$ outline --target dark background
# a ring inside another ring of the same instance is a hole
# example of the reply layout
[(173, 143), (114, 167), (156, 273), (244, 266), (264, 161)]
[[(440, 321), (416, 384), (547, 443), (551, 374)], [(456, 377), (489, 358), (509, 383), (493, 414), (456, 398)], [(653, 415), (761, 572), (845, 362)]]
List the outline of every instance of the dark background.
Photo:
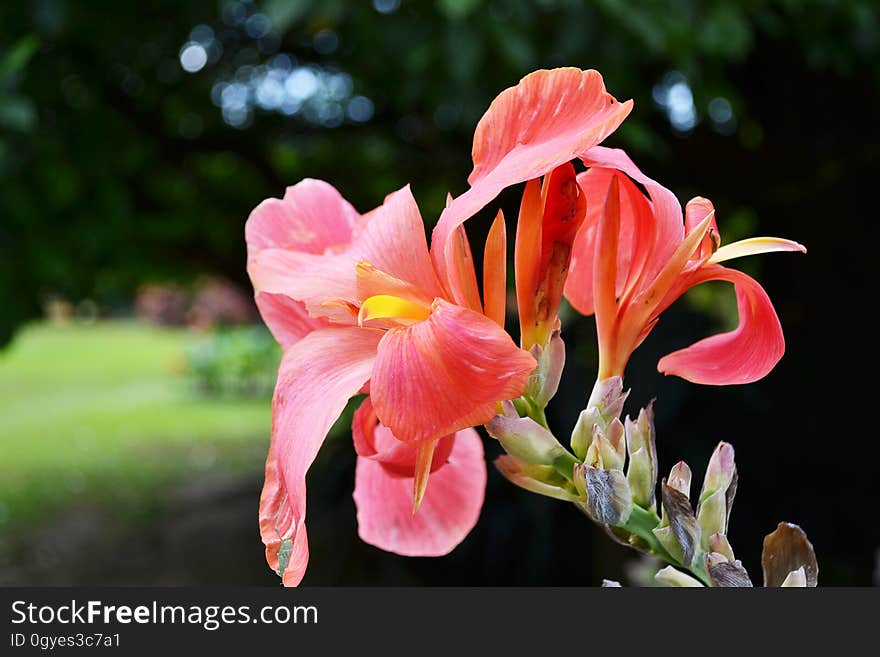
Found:
[[(670, 310), (630, 364), (627, 382), (634, 390), (627, 413), (657, 396), (658, 447), (663, 472), (682, 457), (692, 465), (698, 483), (716, 441), (731, 441), (736, 447), (741, 482), (729, 534), (736, 553), (759, 581), (761, 538), (784, 519), (803, 525), (817, 549), (822, 584), (871, 584), (878, 556), (878, 432), (875, 418), (876, 177), (880, 155), (877, 120), (880, 111), (880, 16), (874, 1), (762, 2), (489, 1), (479, 0), (324, 2), (85, 2), (45, 0), (2, 5), (0, 16), (0, 212), (0, 336), (9, 341), (24, 323), (38, 318), (47, 299), (92, 300), (106, 317), (130, 315), (137, 287), (149, 281), (188, 283), (206, 272), (245, 286), (243, 224), (253, 206), (306, 176), (330, 180), (362, 212), (374, 207), (390, 191), (410, 181), (427, 221), (435, 220), (447, 193), (464, 190), (474, 125), (493, 97), (533, 69), (566, 65), (598, 69), (616, 98), (636, 100), (632, 115), (606, 145), (625, 147), (642, 169), (685, 200), (699, 194), (714, 200), (724, 242), (756, 234), (788, 237), (808, 246), (808, 256), (770, 255), (734, 264), (758, 277), (774, 301), (785, 331), (788, 353), (768, 377), (752, 386), (702, 387), (656, 374), (657, 358), (736, 321), (731, 291), (723, 287), (691, 295)], [(609, 542), (570, 506), (518, 491), (491, 471), (485, 509), (475, 532), (449, 558), (406, 560), (359, 543), (351, 494), (354, 454), (344, 439), (328, 442), (310, 476), (309, 531), (313, 556), (306, 584), (595, 584), (605, 577), (625, 579), (631, 554)], [(164, 523), (190, 522), (170, 539), (153, 523), (112, 538), (112, 557), (72, 553), (64, 570), (21, 570), (9, 580), (25, 583), (271, 583), (258, 543), (255, 505), (262, 477), (258, 471), (199, 507), (169, 506)], [(563, 437), (583, 406), (596, 366), (593, 319), (570, 317), (563, 327), (570, 360), (562, 390), (550, 409), (551, 421)], [(292, 98), (262, 80), (272, 69), (305, 72)], [(184, 49), (208, 59), (195, 73), (182, 70)], [(475, 244), (488, 227), (489, 211), (468, 226)], [(508, 190), (499, 201), (513, 218), (520, 190)], [(127, 546), (138, 546), (144, 557), (128, 561), (118, 555)], [(16, 530), (33, 541), (33, 526)]]

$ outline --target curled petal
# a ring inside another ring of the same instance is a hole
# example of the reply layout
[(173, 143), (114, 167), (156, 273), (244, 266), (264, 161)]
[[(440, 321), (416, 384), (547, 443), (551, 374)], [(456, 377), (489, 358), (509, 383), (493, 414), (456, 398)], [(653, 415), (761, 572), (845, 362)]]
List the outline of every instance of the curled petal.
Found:
[(315, 329), (327, 326), (327, 321), (309, 316), (305, 305), (284, 295), (260, 292), (255, 295), (255, 301), (264, 322), (280, 345), (285, 349), (304, 337)]
[(266, 479), (260, 505), (260, 526), (268, 563), (281, 577), (286, 586), (295, 586), (301, 581), (308, 559), (308, 549), (305, 528), (306, 496), (306, 474), (328, 432), (351, 396), (356, 395), (370, 376), (380, 333), (374, 331), (352, 328), (324, 328), (313, 332), (287, 350), (280, 366), (273, 402), (272, 441), (266, 467)]
[(246, 224), (245, 232), (249, 253), (268, 248), (277, 248), (315, 254), (324, 253), (328, 248), (349, 243), (360, 215), (339, 193), (332, 185), (321, 180), (306, 179), (287, 189), (283, 199), (266, 199), (251, 214)]
[[(357, 507), (358, 531), (362, 540), (381, 549), (405, 556), (441, 556), (447, 554), (465, 538), (477, 522), (484, 499), (486, 480), (486, 470), (481, 439), (473, 429), (465, 429), (440, 441), (447, 441), (451, 447), (447, 457), (431, 474), (430, 481), (417, 513), (413, 514), (413, 477), (397, 474), (381, 461), (360, 456), (356, 468), (354, 498)], [(415, 453), (416, 446), (404, 445)]]
[(434, 302), (431, 317), (412, 326), (388, 330), (381, 341), (371, 383), (372, 402), (379, 418), (400, 439), (410, 441), (435, 439), (464, 428), (483, 424), (496, 414), (496, 402), (519, 397), (537, 363), (529, 353), (516, 347), (509, 335), (494, 322), (483, 315), (439, 299)]
[(712, 263), (718, 263), (735, 258), (772, 252), (786, 251), (806, 253), (806, 247), (796, 242), (787, 239), (768, 237), (755, 237), (742, 240), (721, 246), (708, 261)]
[[(413, 443), (400, 440), (394, 436), (390, 429), (380, 423), (373, 407), (370, 397), (366, 397), (355, 413), (352, 424), (352, 433), (355, 450), (359, 456), (380, 462), (390, 471), (412, 479), (415, 473), (417, 450)], [(453, 445), (453, 434), (439, 440), (434, 452), (432, 471), (438, 470), (447, 460)]]
[(738, 302), (739, 324), (735, 330), (704, 339), (687, 348), (671, 353), (660, 360), (658, 370), (667, 375), (672, 374), (693, 382), (712, 385), (723, 385), (751, 383), (760, 379), (770, 372), (783, 355), (785, 346), (782, 330), (778, 317), (767, 294), (757, 281), (741, 272), (718, 265), (708, 265), (695, 271), (687, 281), (686, 288), (710, 280), (728, 281), (734, 284)]
[(447, 272), (446, 241), (457, 226), (480, 210), (506, 187), (542, 176), (562, 164), (580, 156), (615, 130), (631, 111), (632, 101), (620, 103), (607, 93), (601, 76), (597, 71), (572, 68), (535, 71), (523, 78), (519, 84), (504, 91), (494, 100), (476, 128), (473, 149), (474, 169), (468, 180), (471, 188), (452, 201), (443, 212), (433, 234), (432, 253), (439, 271)]

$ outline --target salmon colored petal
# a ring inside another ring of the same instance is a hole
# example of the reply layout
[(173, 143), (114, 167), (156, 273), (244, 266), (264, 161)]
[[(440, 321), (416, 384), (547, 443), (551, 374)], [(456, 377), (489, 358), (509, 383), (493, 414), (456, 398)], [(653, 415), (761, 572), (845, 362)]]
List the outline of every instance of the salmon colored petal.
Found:
[[(380, 423), (373, 407), (370, 397), (366, 397), (354, 415), (352, 423), (352, 435), (356, 453), (360, 456), (381, 462), (387, 469), (400, 475), (412, 478), (415, 471), (417, 452), (416, 444), (400, 440), (386, 427)], [(439, 440), (435, 449), (432, 470), (436, 470), (446, 462), (453, 445), (453, 434)]]
[(650, 257), (654, 239), (654, 219), (649, 201), (629, 177), (616, 170), (596, 167), (578, 175), (578, 182), (587, 199), (587, 217), (573, 244), (572, 251), (571, 271), (566, 282), (565, 295), (580, 313), (587, 315), (594, 313), (593, 286), (593, 264), (597, 252), (596, 237), (600, 227), (600, 219), (605, 216), (605, 203), (612, 180), (616, 179), (619, 186), (620, 224), (617, 239), (618, 243), (616, 269), (615, 294), (619, 299), (639, 280)]
[(357, 279), (356, 274), (357, 258), (347, 254), (319, 255), (274, 248), (257, 251), (250, 257), (247, 270), (256, 293), (281, 294), (303, 303), (311, 316), (326, 318), (339, 323), (354, 324), (354, 316), (344, 307), (331, 302), (341, 300), (353, 303), (357, 298)]
[(245, 231), (249, 252), (269, 248), (278, 248), (316, 254), (324, 253), (330, 247), (346, 244), (351, 240), (353, 229), (360, 215), (339, 193), (331, 184), (313, 179), (306, 179), (287, 189), (283, 199), (266, 199), (251, 214), (246, 224)]
[(617, 169), (645, 187), (651, 200), (651, 205), (654, 217), (654, 234), (650, 260), (645, 266), (641, 276), (641, 281), (649, 281), (657, 274), (685, 237), (681, 205), (673, 193), (641, 172), (623, 150), (600, 147), (593, 147), (581, 158), (585, 165), (592, 167), (612, 168)]
[(370, 377), (380, 333), (368, 330), (344, 327), (320, 329), (308, 335), (286, 351), (279, 370), (273, 403), (272, 440), (260, 512), (261, 536), (266, 547), (268, 563), (281, 575), (284, 585), (295, 586), (301, 581), (308, 559), (308, 550), (305, 532), (306, 498), (306, 474), (329, 430), (344, 408), (349, 398), (356, 394)]
[(304, 302), (311, 316), (326, 317), (338, 323), (352, 323), (353, 319), (347, 308), (336, 304), (339, 299), (354, 305), (363, 300), (358, 282), (358, 268), (363, 262), (416, 288), (430, 301), (442, 292), (429, 256), (422, 219), (408, 186), (387, 196), (384, 204), (366, 215), (355, 238), (343, 253), (318, 255), (273, 248), (258, 251), (249, 259), (248, 270), (255, 290), (283, 294)]
[(413, 285), (432, 297), (442, 295), (442, 288), (435, 272), (428, 250), (424, 224), (419, 209), (408, 185), (388, 195), (383, 204), (365, 216), (365, 225), (350, 249), (350, 253), (356, 257), (358, 262), (365, 262), (388, 274)]
[(710, 280), (728, 281), (734, 284), (738, 302), (739, 324), (735, 330), (704, 339), (687, 348), (671, 353), (660, 360), (658, 370), (665, 374), (675, 375), (696, 383), (715, 385), (743, 384), (757, 381), (769, 373), (782, 357), (785, 347), (781, 325), (770, 300), (763, 288), (753, 279), (742, 272), (717, 265), (710, 265), (698, 269), (686, 283), (686, 288)]
[(322, 319), (316, 319), (309, 315), (305, 305), (284, 295), (262, 292), (255, 294), (255, 301), (264, 322), (284, 350), (316, 329), (327, 326), (327, 322)]
[(579, 157), (614, 131), (631, 111), (632, 101), (620, 103), (607, 93), (601, 76), (597, 71), (572, 68), (534, 71), (514, 86), (504, 91), (494, 100), (476, 128), (473, 149), (474, 169), (469, 178), (470, 189), (452, 201), (441, 215), (432, 237), (432, 254), (439, 271), (448, 272), (446, 242), (457, 226), (480, 210), (506, 187), (542, 176), (562, 164)]
[(787, 239), (768, 237), (753, 237), (722, 246), (709, 258), (709, 263), (718, 263), (735, 258), (765, 253), (785, 251), (807, 253), (806, 247), (796, 242)]
[(414, 481), (412, 476), (401, 476), (389, 469), (380, 461), (359, 456), (356, 469), (354, 499), (357, 507), (358, 531), (362, 540), (381, 549), (405, 556), (441, 556), (447, 554), (461, 542), (476, 524), (483, 503), (486, 483), (486, 469), (481, 439), (473, 429), (465, 429), (454, 434), (451, 450), (443, 463), (432, 472), (428, 486), (417, 513), (413, 515), (412, 510)]
[(529, 375), (536, 366), (534, 357), (515, 346), (509, 335), (493, 321), (483, 315), (439, 299), (434, 302), (432, 315), (426, 320), (412, 326), (388, 330), (380, 343), (371, 383), (371, 399), (379, 418), (397, 437), (407, 441), (437, 439), (460, 429), (485, 423), (494, 415), (496, 402), (515, 398), (521, 395)]

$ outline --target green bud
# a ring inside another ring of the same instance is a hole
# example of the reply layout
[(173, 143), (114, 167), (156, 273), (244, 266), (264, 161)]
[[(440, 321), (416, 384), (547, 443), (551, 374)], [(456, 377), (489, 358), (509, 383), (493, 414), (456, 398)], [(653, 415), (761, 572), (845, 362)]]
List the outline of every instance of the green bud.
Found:
[(608, 425), (604, 433), (598, 426), (594, 427), (594, 434), (593, 439), (587, 451), (584, 462), (596, 468), (606, 470), (622, 470), (625, 459), (625, 452), (624, 427), (618, 418), (614, 418)]
[(624, 403), (629, 393), (622, 390), (622, 377), (613, 377), (596, 382), (586, 408), (580, 414), (571, 437), (571, 447), (577, 457), (582, 460), (586, 458), (587, 452), (592, 442), (597, 427), (605, 433), (612, 421), (619, 418)]
[(658, 473), (652, 402), (648, 406), (641, 410), (636, 421), (626, 418), (625, 425), (626, 446), (629, 456), (629, 462), (627, 470), (627, 479), (633, 494), (634, 502), (645, 508), (653, 509), (655, 505), (655, 490)]
[(532, 465), (524, 463), (509, 455), (502, 455), (497, 458), (494, 463), (499, 472), (510, 482), (528, 491), (549, 497), (569, 502), (577, 502), (586, 499), (578, 496), (572, 486), (552, 466)]
[(581, 411), (571, 437), (571, 446), (573, 451), (578, 458), (582, 460), (586, 457), (587, 452), (592, 442), (593, 438), (594, 429), (600, 426), (601, 419), (598, 409), (594, 407), (591, 407)]
[(551, 432), (530, 418), (523, 418), (509, 414), (495, 416), (485, 427), (489, 434), (500, 442), (506, 452), (517, 459), (525, 463), (535, 465), (553, 465), (557, 460), (568, 454), (567, 450), (558, 442)]
[[(675, 475), (680, 488), (672, 487), (665, 479), (661, 484), (661, 496), (662, 518), (659, 526), (653, 530), (654, 535), (672, 557), (685, 566), (690, 566), (700, 544), (701, 533), (686, 493), (689, 487), (689, 470), (683, 461), (675, 466), (670, 474), (670, 482)], [(685, 475), (688, 476), (685, 484)]]
[(721, 442), (714, 451), (708, 465), (697, 509), (697, 519), (702, 531), (704, 549), (709, 549), (709, 538), (716, 533), (726, 534), (733, 500), (736, 489), (737, 476), (733, 448), (730, 444)]
[(702, 588), (703, 584), (698, 580), (691, 576), (671, 566), (667, 566), (656, 573), (655, 578), (659, 583), (669, 587), (697, 587)]
[(565, 362), (565, 346), (557, 329), (552, 333), (549, 343), (544, 347), (538, 344), (533, 345), (529, 351), (537, 362), (537, 367), (528, 379), (524, 393), (537, 408), (544, 409), (557, 392)]

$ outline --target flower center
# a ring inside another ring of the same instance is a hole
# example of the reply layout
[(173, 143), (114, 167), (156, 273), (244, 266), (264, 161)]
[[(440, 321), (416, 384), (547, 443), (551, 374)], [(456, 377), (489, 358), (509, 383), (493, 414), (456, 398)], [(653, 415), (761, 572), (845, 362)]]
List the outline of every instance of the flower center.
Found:
[(431, 309), (421, 304), (397, 296), (381, 294), (372, 296), (366, 299), (361, 306), (358, 315), (358, 323), (361, 327), (367, 322), (375, 320), (390, 320), (402, 326), (408, 326), (423, 321), (431, 315)]

